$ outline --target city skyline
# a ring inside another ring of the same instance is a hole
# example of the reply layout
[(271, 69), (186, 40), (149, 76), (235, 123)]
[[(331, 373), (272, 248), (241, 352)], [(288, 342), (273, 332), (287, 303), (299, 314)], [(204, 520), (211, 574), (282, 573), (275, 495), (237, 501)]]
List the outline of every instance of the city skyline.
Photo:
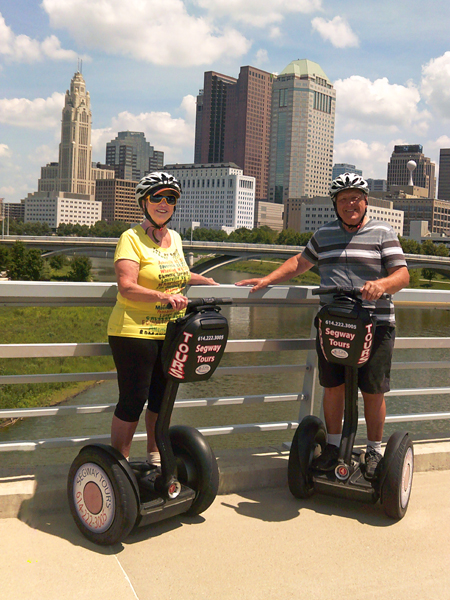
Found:
[(367, 178), (386, 179), (388, 161), (395, 144), (422, 144), (426, 155), (439, 166), (439, 150), (450, 146), (448, 119), (450, 112), (450, 48), (447, 31), (450, 18), (448, 3), (432, 0), (425, 6), (417, 1), (364, 3), (343, 0), (338, 4), (323, 0), (271, 0), (233, 0), (224, 4), (221, 0), (129, 1), (126, 6), (117, 0), (90, 0), (18, 0), (0, 5), (0, 197), (16, 202), (36, 190), (41, 166), (57, 160), (65, 92), (81, 58), (83, 76), (91, 95), (93, 162), (105, 162), (105, 145), (121, 131), (143, 131), (149, 144), (165, 152), (165, 163), (193, 163), (195, 130), (195, 100), (205, 72), (211, 70), (238, 77), (241, 66), (249, 65), (278, 74), (293, 60), (305, 58), (321, 65), (336, 90), (336, 121), (333, 162), (357, 164)]

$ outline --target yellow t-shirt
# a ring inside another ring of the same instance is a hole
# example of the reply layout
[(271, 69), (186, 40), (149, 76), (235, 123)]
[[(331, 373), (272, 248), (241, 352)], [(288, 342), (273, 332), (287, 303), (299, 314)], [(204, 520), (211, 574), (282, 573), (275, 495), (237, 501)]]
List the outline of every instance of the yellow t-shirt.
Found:
[[(189, 269), (185, 262), (180, 235), (176, 232), (170, 229), (171, 244), (169, 248), (161, 248), (148, 237), (141, 225), (137, 226), (124, 232), (119, 239), (114, 256), (114, 262), (120, 259), (127, 259), (139, 263), (139, 271), (137, 283), (145, 288), (159, 291), (170, 294), (179, 294), (189, 281), (191, 276)], [(164, 339), (168, 321), (174, 320), (183, 315), (185, 311), (176, 311), (166, 309), (167, 303), (157, 303), (139, 302), (128, 300), (118, 293), (116, 303), (110, 316), (107, 335), (140, 338)]]

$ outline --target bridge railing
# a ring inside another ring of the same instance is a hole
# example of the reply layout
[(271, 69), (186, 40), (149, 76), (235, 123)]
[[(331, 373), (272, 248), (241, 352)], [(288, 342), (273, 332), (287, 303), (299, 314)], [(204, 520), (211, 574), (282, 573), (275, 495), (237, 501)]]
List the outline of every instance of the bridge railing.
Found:
[[(278, 402), (296, 402), (300, 405), (298, 421), (252, 423), (198, 428), (206, 436), (271, 431), (294, 430), (302, 417), (313, 413), (317, 371), (317, 366), (314, 339), (315, 335), (313, 325), (308, 339), (272, 339), (228, 340), (226, 353), (306, 351), (306, 360), (304, 364), (287, 365), (245, 366), (219, 367), (214, 377), (226, 375), (250, 375), (304, 372), (303, 388), (292, 393), (177, 400), (177, 408), (259, 404)], [(116, 284), (109, 283), (56, 283), (2, 281), (0, 285), (0, 306), (112, 306), (117, 292)], [(312, 286), (294, 287), (276, 286), (251, 294), (248, 288), (222, 285), (214, 288), (214, 296), (231, 297), (235, 306), (318, 307), (318, 298), (312, 295)], [(66, 344), (0, 344), (0, 358), (65, 357), (110, 355), (108, 343), (70, 343)], [(24, 409), (17, 408), (0, 410), (0, 419), (15, 418), (42, 418), (56, 415), (102, 413), (113, 412), (115, 404), (104, 404), (92, 406), (60, 406)], [(90, 373), (66, 373), (0, 376), (0, 385), (26, 383), (92, 381), (116, 379), (116, 372)], [(412, 290), (406, 289), (394, 296), (396, 306), (419, 308), (448, 308), (450, 301), (450, 292), (439, 290)], [(89, 441), (103, 441), (109, 439), (109, 433), (95, 436), (81, 436), (0, 443), (0, 451), (34, 450), (38, 448), (53, 448), (82, 445)], [(401, 349), (450, 348), (450, 337), (420, 337), (416, 338), (397, 338), (395, 347)], [(385, 422), (390, 423), (450, 419), (450, 412), (388, 415)], [(393, 396), (414, 396), (450, 394), (450, 387), (435, 388), (397, 389), (386, 394)], [(394, 362), (393, 369), (429, 369), (450, 367), (450, 361)], [(191, 287), (187, 293), (190, 298), (210, 296), (212, 288)], [(145, 439), (145, 433), (137, 433), (134, 439)]]

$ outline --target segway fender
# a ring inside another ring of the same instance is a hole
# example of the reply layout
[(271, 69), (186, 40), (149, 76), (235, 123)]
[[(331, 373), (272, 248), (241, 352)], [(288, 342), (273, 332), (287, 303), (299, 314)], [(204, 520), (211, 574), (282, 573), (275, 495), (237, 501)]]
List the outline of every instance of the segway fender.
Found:
[(128, 462), (122, 454), (117, 450), (111, 446), (105, 444), (98, 443), (94, 444), (89, 444), (83, 447), (79, 454), (88, 449), (92, 449), (96, 450), (99, 449), (105, 452), (114, 458), (120, 465), (122, 469), (127, 476), (133, 488), (136, 498), (137, 502), (139, 506), (140, 498), (139, 489), (136, 478)]
[(402, 442), (410, 434), (406, 431), (396, 431), (389, 438), (381, 466), (381, 471), (377, 481), (378, 486), (378, 490), (382, 490), (385, 480), (388, 475), (392, 465), (395, 456)]

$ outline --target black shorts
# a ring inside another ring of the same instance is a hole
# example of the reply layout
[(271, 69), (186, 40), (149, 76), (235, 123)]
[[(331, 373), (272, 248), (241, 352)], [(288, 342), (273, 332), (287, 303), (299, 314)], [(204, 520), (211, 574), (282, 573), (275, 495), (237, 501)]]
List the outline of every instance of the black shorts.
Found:
[(166, 383), (161, 361), (161, 351), (164, 340), (156, 340), (140, 338), (132, 338), (117, 336), (109, 336), (108, 340), (111, 348), (118, 375), (119, 400), (114, 413), (116, 417), (127, 422), (134, 422), (138, 421), (146, 401), (148, 401), (148, 410), (158, 414), (163, 397)]
[[(390, 389), (390, 374), (395, 338), (395, 327), (387, 325), (378, 325), (375, 332), (373, 347), (370, 359), (362, 367), (358, 369), (358, 386), (361, 391), (370, 394), (387, 393)], [(318, 338), (316, 338), (316, 348), (318, 357), (319, 375), (319, 380), (322, 387), (329, 388), (337, 387), (345, 382), (345, 367), (341, 365), (328, 362), (325, 358), (319, 343)]]

